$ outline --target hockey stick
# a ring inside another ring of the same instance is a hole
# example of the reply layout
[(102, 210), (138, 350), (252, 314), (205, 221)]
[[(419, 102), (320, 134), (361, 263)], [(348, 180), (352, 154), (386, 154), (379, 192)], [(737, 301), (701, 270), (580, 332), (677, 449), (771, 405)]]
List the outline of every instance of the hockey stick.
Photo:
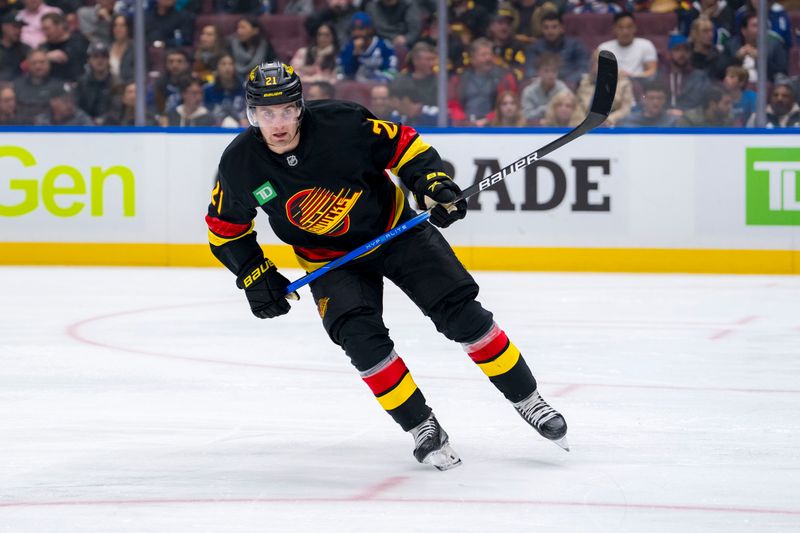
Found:
[[(543, 147), (521, 158), (464, 190), (458, 200), (466, 199), (490, 187), (503, 180), (511, 174), (535, 163), (550, 153), (587, 133), (601, 124), (606, 120), (613, 104), (617, 83), (618, 71), (616, 57), (610, 52), (602, 50), (599, 54), (596, 84), (589, 114), (577, 127)], [(313, 281), (331, 270), (335, 269), (370, 251), (421, 223), (429, 219), (431, 210), (427, 210), (335, 260), (292, 282), (287, 288), (288, 295)]]

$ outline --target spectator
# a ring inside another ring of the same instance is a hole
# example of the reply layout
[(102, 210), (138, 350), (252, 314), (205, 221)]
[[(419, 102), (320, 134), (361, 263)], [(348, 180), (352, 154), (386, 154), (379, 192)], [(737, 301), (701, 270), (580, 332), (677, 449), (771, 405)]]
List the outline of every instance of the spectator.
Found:
[(28, 73), (14, 80), (14, 90), (17, 97), (17, 110), (20, 120), (27, 124), (32, 123), (36, 115), (44, 112), (48, 107), (50, 93), (58, 89), (63, 83), (52, 78), (50, 74), (50, 63), (44, 50), (38, 49), (33, 49), (28, 54), (26, 61), (28, 68)]
[[(757, 80), (757, 69), (756, 64), (758, 53), (757, 45), (758, 33), (758, 22), (756, 14), (750, 13), (743, 17), (740, 29), (740, 34), (732, 38), (728, 44), (728, 52), (749, 72), (749, 81), (754, 84)], [(768, 47), (767, 52), (767, 77), (771, 82), (777, 74), (786, 74), (788, 63), (786, 50), (779, 39), (775, 38), (770, 34), (767, 40)]]
[(223, 12), (237, 14), (243, 14), (257, 16), (267, 8), (269, 7), (269, 2), (264, 4), (259, 0), (217, 0), (218, 10)]
[(216, 123), (224, 127), (245, 127), (249, 125), (245, 112), (245, 93), (241, 78), (236, 75), (233, 57), (229, 54), (223, 54), (218, 60), (215, 73), (213, 77), (213, 82), (207, 83), (203, 89), (203, 102), (214, 118)]
[[(607, 126), (613, 126), (629, 114), (633, 104), (633, 93), (631, 79), (624, 75), (619, 75), (614, 101), (609, 115), (604, 124)], [(591, 71), (583, 76), (576, 92), (577, 102), (577, 116), (584, 117), (588, 114), (591, 105), (597, 73), (597, 69), (599, 49), (596, 49), (591, 60)]]
[(314, 4), (313, 0), (288, 0), (283, 9), (282, 14), (288, 15), (309, 16), (314, 12)]
[(392, 119), (393, 111), (393, 107), (391, 103), (389, 87), (383, 84), (375, 85), (370, 89), (370, 101), (369, 110), (378, 118), (382, 120), (388, 120)]
[(48, 13), (42, 17), (41, 23), (46, 39), (45, 48), (51, 64), (51, 73), (53, 77), (73, 82), (83, 73), (86, 60), (86, 51), (88, 47), (88, 42), (79, 32), (71, 33), (64, 15), (57, 13)]
[(373, 0), (366, 4), (365, 11), (371, 18), (374, 24), (376, 33), (379, 37), (391, 43), (396, 48), (407, 48), (411, 46), (419, 39), (421, 31), (421, 13), (415, 2), (411, 0)]
[(237, 75), (243, 78), (256, 66), (265, 61), (275, 60), (276, 54), (268, 38), (262, 35), (262, 31), (257, 18), (248, 16), (240, 19), (237, 24), (236, 34), (229, 37), (229, 45), (235, 64)]
[(308, 35), (315, 35), (318, 27), (324, 22), (330, 23), (335, 29), (337, 41), (339, 43), (344, 43), (348, 41), (350, 35), (350, 31), (351, 20), (356, 11), (355, 7), (352, 4), (352, 0), (328, 0), (328, 7), (308, 17), (305, 23)]
[(310, 101), (332, 99), (335, 97), (335, 89), (333, 85), (326, 81), (314, 81), (304, 86), (305, 90), (305, 100)]
[(687, 112), (679, 119), (678, 126), (689, 127), (728, 127), (733, 126), (732, 106), (733, 102), (731, 95), (723, 89), (716, 86), (712, 86), (704, 93), (702, 106), (691, 110)]
[(712, 21), (704, 15), (701, 15), (692, 22), (689, 36), (689, 40), (691, 48), (691, 64), (694, 69), (698, 70), (705, 71), (711, 79), (718, 80), (724, 76), (725, 69), (730, 60), (727, 54), (722, 54), (723, 46), (714, 44), (714, 29)]
[(134, 58), (132, 38), (132, 26), (129, 18), (123, 15), (115, 15), (112, 20), (111, 31), (112, 39), (109, 51), (109, 58), (110, 70), (113, 76), (123, 81), (131, 81), (134, 77)]
[[(569, 0), (568, 3), (570, 7), (569, 10), (573, 13), (589, 13), (606, 14), (608, 13), (618, 15), (624, 12), (619, 3), (611, 0)], [(629, 8), (633, 6), (625, 6)]]
[(194, 76), (205, 82), (211, 81), (219, 59), (226, 51), (221, 32), (217, 26), (210, 24), (204, 26), (201, 31), (198, 40), (197, 46), (194, 53), (194, 61), (192, 69)]
[(165, 74), (157, 80), (153, 88), (153, 98), (156, 114), (163, 114), (175, 108), (180, 102), (180, 82), (190, 75), (190, 69), (188, 55), (182, 50), (173, 49), (166, 52), (166, 70)]
[(184, 127), (189, 127), (216, 126), (214, 118), (209, 111), (203, 104), (203, 91), (202, 84), (199, 80), (191, 78), (185, 78), (180, 85), (180, 91), (182, 103), (172, 110), (168, 111), (167, 115), (161, 118), (161, 126)]
[(519, 96), (509, 91), (505, 91), (498, 94), (494, 109), (490, 115), (489, 125), (497, 127), (522, 127), (528, 124), (522, 112), (522, 108)]
[(516, 38), (514, 33), (516, 12), (509, 6), (503, 5), (493, 17), (489, 29), (489, 36), (494, 45), (494, 53), (500, 60), (502, 66), (512, 69), (519, 82), (524, 78), (526, 59), (525, 50), (526, 44)]
[[(124, 84), (121, 93), (112, 100), (112, 105), (110, 110), (103, 119), (104, 126), (135, 126), (136, 83), (131, 81)], [(148, 111), (145, 117), (145, 125), (152, 126), (156, 125), (157, 123), (152, 112)]]
[(424, 104), (430, 106), (438, 106), (438, 79), (436, 68), (438, 59), (436, 48), (426, 42), (420, 41), (414, 45), (408, 56), (409, 72), (398, 75), (392, 83), (392, 88), (398, 88), (413, 85), (416, 89)]
[(568, 2), (565, 0), (536, 0), (535, 7), (531, 21), (530, 20), (532, 42), (542, 37), (542, 29), (541, 22), (544, 16), (550, 13), (557, 13), (562, 14), (566, 12)]
[(401, 89), (399, 93), (395, 94), (397, 101), (397, 110), (400, 116), (400, 120), (403, 124), (414, 127), (436, 127), (438, 124), (438, 107), (425, 105), (420, 94), (412, 84)]
[(678, 120), (677, 116), (667, 113), (667, 88), (660, 82), (655, 81), (645, 82), (643, 89), (643, 100), (641, 105), (626, 117), (619, 122), (619, 126), (630, 127), (671, 127), (675, 126)]
[(550, 101), (555, 94), (569, 89), (565, 83), (557, 78), (560, 65), (560, 56), (553, 54), (545, 54), (540, 56), (538, 70), (539, 76), (529, 85), (523, 89), (521, 98), (522, 104), (522, 114), (527, 121), (538, 121), (543, 117)]
[(92, 119), (95, 124), (101, 124), (105, 114), (110, 110), (112, 99), (112, 92), (116, 83), (110, 72), (108, 45), (101, 41), (96, 41), (90, 45), (87, 53), (88, 57), (88, 71), (79, 78), (77, 86), (77, 104)]
[(679, 26), (680, 32), (694, 40), (690, 34), (694, 22), (701, 17), (706, 18), (711, 24), (711, 40), (713, 44), (723, 46), (730, 38), (734, 31), (734, 12), (726, 0), (696, 0), (691, 3), (681, 3), (677, 11), (679, 19)]
[(693, 70), (690, 59), (691, 55), (690, 44), (684, 35), (677, 33), (670, 36), (668, 44), (668, 61), (657, 77), (668, 90), (668, 107), (673, 110), (684, 111), (699, 106), (701, 102), (702, 95), (711, 83), (707, 74), (701, 70)]
[(5, 84), (0, 87), (0, 125), (6, 126), (13, 125), (19, 125), (23, 123), (17, 115), (17, 102), (15, 92), (12, 85)]
[(45, 42), (45, 36), (41, 27), (41, 20), (43, 16), (49, 13), (61, 13), (60, 9), (44, 4), (43, 0), (23, 0), (24, 9), (17, 14), (16, 19), (24, 23), (21, 34), (21, 41), (34, 50)]
[[(768, 30), (770, 34), (781, 43), (787, 51), (793, 44), (793, 35), (790, 20), (786, 10), (780, 3), (773, 0), (767, 0), (769, 13), (768, 20)], [(745, 0), (744, 5), (742, 5), (736, 10), (734, 28), (741, 27), (744, 18), (750, 14), (757, 14), (758, 10), (758, 0)]]
[[(783, 76), (778, 76), (774, 84), (769, 98), (769, 102), (766, 109), (766, 128), (779, 128), (796, 127), (800, 126), (800, 108), (796, 101), (796, 96), (793, 91), (791, 83), (787, 77)], [(752, 114), (747, 124), (748, 127), (754, 127), (755, 123), (755, 114)]]
[(311, 45), (299, 48), (290, 62), (304, 82), (325, 81), (335, 83), (337, 79), (337, 61), (339, 53), (339, 46), (334, 27), (329, 23), (325, 22), (318, 26)]
[(614, 14), (613, 32), (615, 36), (614, 40), (607, 41), (599, 45), (599, 50), (609, 50), (617, 57), (620, 74), (628, 77), (649, 79), (655, 76), (657, 69), (657, 52), (652, 42), (647, 39), (636, 37), (636, 26), (633, 15), (628, 12)]
[(76, 107), (75, 92), (68, 83), (60, 86), (49, 95), (49, 108), (43, 113), (37, 116), (34, 121), (34, 125), (45, 126), (89, 126), (93, 125), (91, 118), (81, 109)]
[(97, 0), (93, 6), (85, 6), (78, 8), (77, 14), (79, 29), (87, 41), (93, 42), (102, 41), (106, 44), (110, 44), (112, 33), (111, 25), (114, 14), (114, 6), (115, 0)]
[(491, 21), (491, 12), (486, 10), (483, 6), (476, 4), (470, 0), (451, 0), (448, 19), (450, 23), (450, 32), (462, 35), (465, 43), (469, 43), (478, 38), (487, 36), (485, 35)]
[(728, 67), (723, 82), (723, 86), (731, 95), (733, 100), (732, 113), (734, 117), (734, 121), (737, 126), (742, 126), (746, 124), (751, 114), (755, 112), (756, 108), (756, 93), (748, 88), (748, 72), (742, 67), (733, 65)]
[(571, 86), (575, 87), (580, 81), (581, 76), (589, 70), (589, 55), (584, 46), (579, 40), (566, 36), (563, 22), (559, 14), (550, 12), (542, 16), (541, 23), (541, 29), (542, 37), (529, 47), (526, 69), (527, 78), (536, 75), (535, 68), (541, 55), (547, 53), (555, 53), (561, 57), (561, 65), (558, 78), (563, 80)]
[(167, 48), (177, 48), (185, 46), (191, 46), (193, 37), (194, 25), (193, 17), (185, 11), (177, 11), (175, 7), (176, 0), (155, 0), (155, 6), (145, 14), (146, 42), (151, 46), (158, 43)]
[[(530, 43), (535, 41), (534, 37), (538, 37), (534, 32), (534, 14), (540, 7), (543, 2), (539, 0), (514, 0), (513, 4), (519, 18), (519, 22), (516, 29), (517, 33)], [(541, 21), (544, 19), (540, 16), (538, 19), (539, 26), (536, 31), (541, 31)]]
[(23, 27), (26, 23), (16, 19), (16, 15), (12, 12), (7, 12), (2, 17), (2, 34), (0, 37), (0, 81), (9, 81), (22, 74), (21, 65), (31, 48), (20, 41), (21, 32)]
[(492, 42), (485, 38), (478, 38), (470, 45), (470, 65), (461, 75), (452, 77), (450, 82), (448, 103), (453, 120), (467, 120), (476, 126), (484, 126), (488, 121), (485, 116), (493, 109), (497, 94), (502, 91), (510, 91), (517, 94), (518, 90), (515, 76), (508, 69), (504, 69), (496, 64)]
[(550, 127), (573, 127), (580, 123), (583, 119), (584, 115), (579, 115), (577, 110), (578, 102), (575, 94), (570, 91), (563, 91), (552, 98), (550, 102), (543, 118), (540, 123), (541, 126)]
[(339, 55), (342, 72), (345, 78), (363, 82), (372, 81), (387, 81), (393, 79), (397, 72), (397, 58), (391, 45), (376, 35), (371, 18), (365, 12), (358, 12), (352, 16), (350, 38)]

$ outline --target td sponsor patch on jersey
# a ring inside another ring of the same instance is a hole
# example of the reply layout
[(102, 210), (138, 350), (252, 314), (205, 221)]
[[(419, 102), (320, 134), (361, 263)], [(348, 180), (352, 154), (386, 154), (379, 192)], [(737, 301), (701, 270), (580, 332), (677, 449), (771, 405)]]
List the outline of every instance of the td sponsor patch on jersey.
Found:
[(253, 194), (260, 205), (264, 206), (263, 205), (277, 196), (277, 194), (269, 181), (267, 181), (261, 186), (257, 189), (253, 191)]

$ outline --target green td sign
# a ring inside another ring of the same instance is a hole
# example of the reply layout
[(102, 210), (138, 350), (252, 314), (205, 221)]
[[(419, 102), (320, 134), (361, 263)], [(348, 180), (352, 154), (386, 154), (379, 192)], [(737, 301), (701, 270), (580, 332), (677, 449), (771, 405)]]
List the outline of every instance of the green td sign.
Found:
[(800, 225), (800, 148), (747, 148), (746, 153), (746, 224), (751, 225)]

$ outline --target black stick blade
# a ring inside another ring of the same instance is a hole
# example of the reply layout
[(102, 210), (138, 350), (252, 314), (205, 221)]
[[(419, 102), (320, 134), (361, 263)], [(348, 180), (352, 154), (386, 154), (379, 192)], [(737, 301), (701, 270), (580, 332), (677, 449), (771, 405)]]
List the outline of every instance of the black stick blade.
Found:
[(592, 102), (590, 112), (607, 117), (611, 110), (613, 104), (616, 91), (618, 75), (618, 69), (617, 60), (613, 53), (604, 50), (599, 52), (598, 61), (598, 67), (595, 91)]

